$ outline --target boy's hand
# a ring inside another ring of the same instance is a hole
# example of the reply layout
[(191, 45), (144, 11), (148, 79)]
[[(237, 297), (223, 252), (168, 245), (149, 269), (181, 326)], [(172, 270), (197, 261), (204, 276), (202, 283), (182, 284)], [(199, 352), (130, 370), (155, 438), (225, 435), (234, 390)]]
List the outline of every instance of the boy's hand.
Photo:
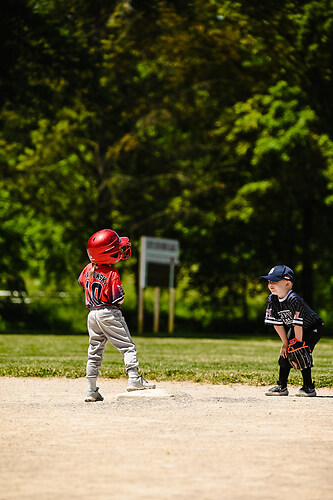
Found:
[(288, 344), (283, 344), (281, 348), (280, 353), (282, 357), (287, 358), (288, 346)]
[(294, 338), (290, 340), (288, 344), (288, 352), (292, 352), (299, 349), (303, 348), (308, 347), (305, 343), (305, 342), (300, 341), (296, 338)]

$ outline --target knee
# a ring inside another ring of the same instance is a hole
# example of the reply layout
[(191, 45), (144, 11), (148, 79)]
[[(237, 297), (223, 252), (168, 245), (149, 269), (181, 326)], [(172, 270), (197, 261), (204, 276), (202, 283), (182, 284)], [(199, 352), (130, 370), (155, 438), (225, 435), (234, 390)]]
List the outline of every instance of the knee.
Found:
[(290, 364), (287, 358), (280, 356), (279, 359), (278, 363), (280, 367), (285, 368), (290, 368)]
[(136, 347), (134, 343), (129, 343), (127, 346), (122, 349), (120, 349), (120, 353), (121, 351), (123, 355), (132, 355), (133, 353), (136, 354)]

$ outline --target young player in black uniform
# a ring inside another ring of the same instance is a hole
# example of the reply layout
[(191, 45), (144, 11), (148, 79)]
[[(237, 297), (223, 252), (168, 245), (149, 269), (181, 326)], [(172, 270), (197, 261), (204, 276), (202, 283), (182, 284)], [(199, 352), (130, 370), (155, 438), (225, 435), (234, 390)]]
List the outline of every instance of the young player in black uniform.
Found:
[[(268, 298), (265, 320), (266, 325), (273, 325), (283, 344), (281, 348), (279, 360), (279, 379), (276, 386), (269, 389), (265, 394), (269, 396), (286, 396), (290, 393), (287, 388), (288, 377), (292, 366), (301, 370), (303, 385), (295, 396), (312, 397), (317, 395), (311, 375), (312, 357), (312, 351), (320, 338), (323, 324), (321, 319), (298, 294), (292, 290), (295, 277), (293, 270), (285, 265), (277, 265), (270, 270), (268, 275), (259, 277), (268, 281), (268, 287), (271, 293)], [(294, 353), (306, 359), (305, 363), (295, 362), (293, 357)]]

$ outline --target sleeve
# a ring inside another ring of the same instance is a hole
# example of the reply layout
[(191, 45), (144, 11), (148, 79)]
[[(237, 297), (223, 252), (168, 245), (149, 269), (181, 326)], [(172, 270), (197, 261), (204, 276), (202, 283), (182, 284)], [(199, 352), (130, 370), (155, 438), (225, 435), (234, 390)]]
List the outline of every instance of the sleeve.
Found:
[(276, 307), (274, 307), (273, 297), (271, 294), (268, 298), (265, 319), (265, 324), (272, 325), (283, 325), (283, 321), (282, 320), (278, 318)]
[(117, 270), (115, 270), (115, 271), (112, 278), (111, 285), (111, 302), (112, 304), (116, 304), (123, 300), (125, 293), (123, 289), (119, 274)]
[(84, 278), (87, 267), (87, 265), (82, 271), (79, 276), (78, 279), (78, 284), (82, 286), (84, 289)]
[(312, 310), (306, 305), (303, 299), (295, 294), (291, 298), (290, 303), (293, 313), (293, 326), (299, 326), (303, 327), (304, 325), (304, 321), (306, 318), (310, 318), (314, 314)]

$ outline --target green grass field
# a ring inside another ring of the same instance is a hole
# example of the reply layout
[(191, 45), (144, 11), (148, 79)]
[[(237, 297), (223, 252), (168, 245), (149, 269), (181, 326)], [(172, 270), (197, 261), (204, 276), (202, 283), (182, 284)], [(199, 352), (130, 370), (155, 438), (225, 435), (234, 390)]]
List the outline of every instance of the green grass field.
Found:
[[(158, 381), (175, 380), (182, 380), (216, 384), (245, 383), (252, 385), (264, 385), (275, 384), (278, 376), (278, 366), (277, 362), (281, 343), (278, 339), (259, 337), (231, 336), (225, 339), (169, 338), (134, 337), (138, 352), (140, 367), (147, 377)], [(85, 376), (85, 367), (87, 358), (88, 336), (80, 335), (29, 335), (1, 334), (0, 339), (0, 376), (25, 377), (62, 377), (75, 378)], [(333, 338), (320, 340), (314, 352), (314, 361), (313, 376), (317, 387), (333, 387)], [(118, 378), (126, 376), (122, 356), (109, 343), (106, 347), (100, 377)], [(289, 383), (297, 385), (301, 383), (301, 374), (292, 369)]]

